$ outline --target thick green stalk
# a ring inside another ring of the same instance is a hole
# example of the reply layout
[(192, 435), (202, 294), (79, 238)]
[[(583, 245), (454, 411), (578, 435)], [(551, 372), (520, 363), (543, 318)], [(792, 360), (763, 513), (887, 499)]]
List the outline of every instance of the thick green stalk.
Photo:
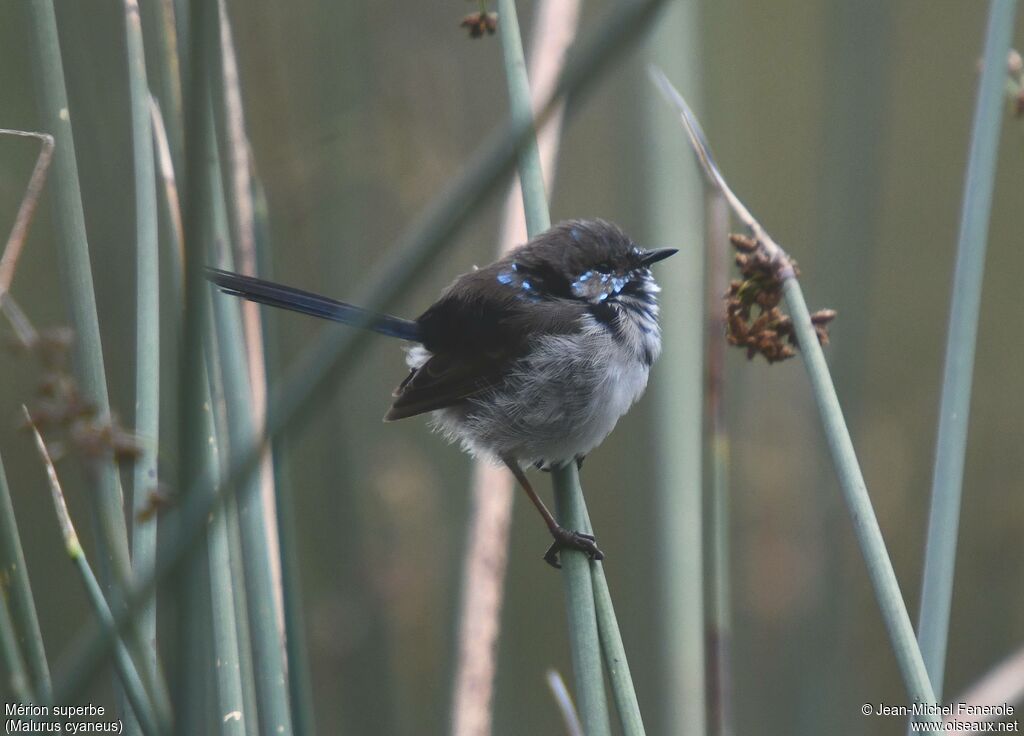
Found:
[(175, 168), (180, 171), (183, 163), (181, 79), (179, 67), (173, 0), (138, 0), (140, 5), (144, 46), (149, 52), (149, 78), (157, 80), (151, 86), (155, 91), (167, 129), (168, 142)]
[[(681, 251), (659, 267), (663, 353), (652, 372), (655, 456), (658, 470), (656, 477), (657, 564), (662, 590), (658, 637), (664, 647), (663, 663), (662, 718), (665, 724), (685, 724), (688, 735), (706, 733), (706, 674), (704, 609), (703, 470), (705, 257), (703, 219), (704, 190), (698, 173), (687, 165), (691, 156), (670, 115), (653, 107), (660, 102), (650, 96), (644, 137), (648, 144), (645, 159), (650, 185), (645, 197), (650, 245), (679, 247)], [(673, 4), (652, 35), (651, 58), (667, 66), (693, 96), (701, 97), (699, 15), (695, 2)]]
[[(610, 729), (602, 668), (593, 585), (590, 574), (591, 564), (581, 552), (567, 550), (560, 553), (565, 584), (571, 649), (579, 710), (585, 732), (591, 736), (610, 734)], [(531, 124), (533, 118), (526, 67), (514, 0), (499, 0), (499, 33), (501, 38), (509, 92), (511, 120), (530, 131), (518, 154), (518, 164), (528, 235), (532, 238), (551, 226), (539, 151)], [(564, 467), (552, 472), (556, 505), (561, 523), (568, 528), (590, 532), (585, 505), (575, 464), (570, 462)]]
[(52, 698), (50, 674), (20, 538), (3, 464), (0, 458), (0, 574), (0, 581), (0, 596), (6, 599), (15, 628), (16, 641), (23, 650), (29, 676), (31, 691), (37, 703), (50, 703)]
[[(179, 571), (184, 559), (205, 536), (207, 519), (261, 462), (263, 445), (301, 427), (334, 384), (357, 364), (369, 341), (366, 331), (338, 328), (326, 330), (320, 342), (297, 362), (297, 366), (281, 382), (281, 388), (272, 395), (264, 438), (231, 461), (231, 471), (212, 498), (202, 494), (204, 481), (193, 477), (187, 481), (179, 519), (179, 532), (169, 539), (154, 576), (132, 590), (128, 602), (131, 611), (152, 594), (156, 584), (168, 574)], [(410, 287), (490, 195), (497, 191), (504, 176), (512, 170), (518, 149), (531, 127), (509, 123), (500, 127), (468, 162), (462, 175), (446, 188), (394, 246), (390, 256), (364, 280), (367, 285), (353, 300), (377, 311), (388, 310)], [(555, 93), (546, 101), (537, 117), (538, 124), (547, 118), (565, 95), (582, 96), (621, 53), (646, 29), (666, 0), (636, 0), (616, 6), (581, 45), (568, 63)], [(108, 635), (98, 631), (68, 664), (67, 675), (56, 689), (58, 702), (73, 700), (104, 659), (112, 641)], [(189, 222), (190, 240), (198, 239), (198, 222)], [(189, 210), (186, 222), (199, 217), (202, 212)], [(118, 614), (118, 627), (123, 627), (127, 616)], [(186, 448), (193, 440), (183, 433)], [(196, 353), (192, 337), (186, 344)], [(182, 359), (182, 366), (188, 369), (189, 361)], [(199, 314), (189, 319), (199, 322)]]
[[(150, 494), (156, 489), (159, 428), (160, 376), (160, 319), (159, 260), (155, 165), (149, 105), (149, 95), (139, 9), (136, 0), (125, 0), (125, 27), (133, 151), (136, 230), (136, 329), (135, 432), (141, 438), (142, 452), (133, 465), (132, 512), (132, 571), (135, 582), (150, 576), (155, 566), (157, 525), (155, 519), (140, 520), (150, 503)], [(137, 626), (145, 648), (146, 661), (139, 664), (149, 670), (151, 680), (156, 678), (159, 667), (156, 640), (156, 603), (154, 599), (137, 616)]]
[[(255, 683), (259, 713), (260, 732), (268, 735), (287, 734), (292, 731), (285, 666), (275, 601), (275, 587), (271, 576), (270, 553), (267, 547), (266, 523), (259, 491), (259, 476), (255, 474), (249, 477), (238, 498), (243, 562), (252, 645)], [(213, 307), (213, 315), (220, 348), (221, 368), (230, 429), (228, 440), (230, 456), (243, 453), (258, 439), (253, 421), (246, 355), (238, 301), (227, 299), (217, 293)], [(220, 267), (231, 268), (230, 254), (225, 247), (216, 261)]]
[(1016, 0), (993, 0), (990, 6), (982, 70), (974, 116), (962, 206), (939, 417), (919, 623), (919, 642), (935, 693), (941, 697), (947, 644), (970, 407), (970, 398), (988, 230), (992, 204), (1001, 122), (1004, 114), (1003, 89), (1006, 72), (1006, 60), (1012, 40)]
[(637, 697), (610, 593), (602, 564), (591, 564), (591, 574), (598, 627), (603, 660), (608, 672), (608, 677), (623, 736), (644, 736), (645, 731)]
[(721, 294), (726, 292), (728, 284), (728, 208), (720, 192), (711, 191), (708, 196), (706, 217), (707, 269), (705, 350), (707, 357), (705, 409), (707, 456), (709, 466), (707, 486), (710, 499), (708, 557), (707, 569), (710, 575), (709, 598), (706, 644), (709, 649), (707, 704), (708, 733), (714, 736), (730, 736), (734, 733), (730, 652), (732, 642), (729, 540), (730, 536), (729, 489), (730, 439), (726, 424), (724, 403), (725, 357), (725, 316), (721, 306)]
[[(109, 419), (109, 404), (90, 260), (72, 131), (54, 9), (53, 0), (32, 0), (29, 4), (31, 45), (35, 70), (41, 128), (54, 136), (56, 145), (51, 176), (56, 230), (58, 238), (58, 259), (63, 291), (70, 311), (70, 320), (75, 334), (74, 363), (83, 397), (97, 408), (101, 420)], [(104, 561), (102, 568), (111, 572), (111, 579), (106, 581), (108, 590), (117, 582), (128, 581), (130, 573), (127, 530), (119, 475), (111, 455), (95, 460), (96, 511)]]
[[(791, 275), (783, 280), (783, 293), (793, 320), (804, 364), (809, 377), (827, 441), (853, 525), (902, 676), (912, 701), (927, 704), (936, 704), (936, 699), (893, 568), (881, 533), (829, 371), (797, 279)], [(922, 720), (939, 720), (926, 717)]]
[[(213, 507), (216, 494), (211, 492), (220, 476), (204, 472), (208, 438), (204, 403), (209, 399), (203, 347), (208, 321), (209, 294), (203, 271), (208, 245), (213, 237), (211, 169), (214, 164), (208, 64), (216, 37), (216, 3), (192, 0), (189, 72), (189, 84), (183, 85), (185, 125), (185, 185), (182, 193), (185, 279), (184, 284), (184, 314), (178, 358), (179, 364), (178, 466), (181, 472), (182, 502), (186, 507)], [(211, 626), (209, 604), (210, 580), (207, 574), (205, 548), (189, 545), (182, 553), (183, 565), (176, 580), (177, 626), (175, 690), (175, 711), (178, 720), (177, 727), (181, 733), (201, 733), (206, 730), (207, 714), (202, 706), (205, 698), (203, 678), (198, 675), (206, 666), (208, 659), (200, 633)], [(178, 516), (172, 543), (186, 537), (184, 517)], [(210, 511), (200, 521), (207, 527)]]
[[(251, 475), (238, 498), (240, 537), (258, 709), (260, 732), (268, 735), (292, 733), (285, 662), (277, 607), (278, 593), (272, 574), (273, 552), (269, 543), (268, 531), (277, 529), (268, 525), (260, 492), (264, 478), (262, 473), (272, 472), (272, 467), (264, 466), (259, 473)], [(235, 268), (231, 244), (250, 255), (254, 249), (253, 204), (243, 120), (230, 32), (223, 2), (218, 2), (219, 30), (211, 79), (214, 103), (214, 118), (218, 142), (219, 176), (212, 186), (223, 186), (223, 196), (216, 196), (219, 236), (215, 241), (224, 244), (210, 260), (226, 270)], [(258, 439), (247, 348), (240, 309), (253, 308), (235, 300), (228, 300), (218, 296), (214, 303), (213, 316), (220, 349), (220, 364), (229, 421), (228, 449), (230, 457), (240, 454)]]
[[(214, 674), (217, 691), (217, 719), (222, 733), (229, 734), (253, 733), (244, 717), (245, 712), (241, 671), (239, 661), (239, 648), (233, 586), (236, 582), (232, 575), (227, 524), (228, 515), (222, 510), (211, 518), (207, 550), (212, 621)], [(205, 471), (213, 477), (220, 473), (221, 463), (219, 457), (220, 442), (222, 438), (218, 438), (213, 415), (214, 408), (212, 399), (205, 402), (203, 433), (206, 439)], [(216, 366), (209, 366), (211, 375), (216, 372)], [(213, 361), (213, 355), (208, 353), (207, 360)]]
[(19, 647), (16, 630), (7, 603), (6, 596), (0, 593), (0, 659), (6, 667), (7, 671), (6, 684), (14, 698), (24, 704), (35, 702), (30, 685), (30, 679), (24, 658)]
[(551, 224), (547, 199), (529, 92), (529, 83), (525, 58), (514, 0), (499, 0), (498, 5), (500, 35), (510, 100), (510, 121), (530, 131), (518, 152), (518, 169), (523, 199), (528, 237), (532, 237), (548, 229)]
[[(133, 714), (144, 734), (170, 734), (170, 728), (159, 726), (139, 673), (123, 640), (118, 637), (114, 639), (114, 665)], [(115, 619), (96, 578), (75, 537), (74, 545), (69, 545), (67, 551), (80, 575), (90, 601), (104, 629), (113, 633), (115, 625)]]
[[(297, 548), (298, 528), (294, 509), (293, 488), (287, 479), (289, 475), (284, 465), (287, 461), (287, 451), (280, 439), (273, 443), (273, 459), (276, 514), (281, 555), (282, 601), (289, 695), (294, 732), (301, 734), (317, 733), (314, 711), (312, 678), (311, 677), (301, 587), (301, 574)], [(257, 272), (267, 275), (270, 261), (270, 231), (266, 198), (259, 178), (252, 176), (253, 194), (254, 242), (257, 258)], [(276, 363), (268, 355), (275, 345), (270, 321), (263, 321), (263, 342), (268, 353), (267, 368)]]
[(52, 500), (64, 543), (66, 552), (78, 571), (89, 599), (103, 628), (110, 633), (114, 642), (114, 664), (126, 698), (144, 734), (151, 735), (169, 733), (169, 728), (160, 728), (149, 697), (126, 645), (114, 631), (115, 623), (113, 614), (82, 549), (75, 529), (67, 509), (64, 495), (56, 471), (41, 434), (32, 422), (27, 409), (23, 409), (47, 474)]
[[(699, 123), (683, 98), (660, 70), (652, 69), (653, 81), (679, 113), (698, 160), (711, 184), (723, 194), (733, 211), (751, 231), (774, 266), (776, 274), (783, 284), (783, 294), (792, 317), (798, 341), (841, 488), (876, 596), (905, 685), (912, 701), (934, 705), (935, 698), (886, 547), (864, 481), (828, 368), (790, 259), (731, 190), (714, 161)], [(939, 716), (927, 716), (925, 720), (937, 722)]]
[[(221, 710), (232, 712), (240, 709), (228, 705), (241, 696), (241, 722), (246, 733), (258, 733), (258, 722), (255, 689), (252, 674), (252, 655), (250, 643), (244, 573), (239, 535), (237, 497), (230, 497), (216, 515), (217, 520), (223, 519), (223, 529), (227, 546), (227, 557), (217, 555), (216, 564), (220, 567), (226, 563), (229, 571), (226, 578), (223, 568), (213, 573), (214, 557), (210, 554), (211, 580), (211, 610), (215, 618), (213, 630), (214, 644), (230, 635), (234, 640), (233, 649), (224, 649), (237, 664), (235, 668), (237, 679), (223, 680), (218, 693), (222, 701)], [(228, 447), (229, 427), (221, 368), (221, 350), (213, 329), (205, 333), (205, 347), (211, 425), (210, 436), (209, 473), (215, 474), (227, 472), (230, 454)], [(227, 625), (215, 620), (222, 612), (217, 610), (218, 602), (222, 600), (223, 592), (217, 589), (216, 579), (224, 581), (218, 584), (231, 592), (231, 614)], [(216, 240), (223, 236), (223, 219), (218, 206), (215, 216)], [(210, 550), (219, 542), (214, 536), (220, 529), (211, 529)]]

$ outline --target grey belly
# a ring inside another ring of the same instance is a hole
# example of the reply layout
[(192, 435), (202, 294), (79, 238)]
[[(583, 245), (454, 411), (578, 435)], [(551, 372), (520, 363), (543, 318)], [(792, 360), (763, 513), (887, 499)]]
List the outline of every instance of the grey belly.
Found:
[(647, 367), (602, 331), (585, 336), (547, 338), (545, 343), (515, 365), (502, 385), (463, 404), (433, 413), (434, 426), (476, 456), (513, 458), (524, 464), (560, 465), (591, 451), (610, 433), (618, 420), (643, 393), (648, 375)]

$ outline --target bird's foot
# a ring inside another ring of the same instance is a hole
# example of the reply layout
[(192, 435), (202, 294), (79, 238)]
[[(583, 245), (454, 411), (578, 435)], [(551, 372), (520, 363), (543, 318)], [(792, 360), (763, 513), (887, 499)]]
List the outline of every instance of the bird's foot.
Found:
[(602, 560), (604, 555), (598, 547), (594, 536), (580, 532), (569, 530), (559, 526), (552, 530), (554, 541), (545, 554), (543, 559), (552, 567), (560, 569), (559, 552), (563, 549), (569, 549), (583, 552), (591, 560)]

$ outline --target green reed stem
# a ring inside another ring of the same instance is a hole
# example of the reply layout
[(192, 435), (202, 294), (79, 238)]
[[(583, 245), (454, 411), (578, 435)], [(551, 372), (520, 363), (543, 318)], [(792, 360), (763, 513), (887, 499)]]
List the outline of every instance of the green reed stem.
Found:
[[(101, 421), (109, 419), (110, 412), (91, 267), (78, 174), (76, 156), (53, 2), (49, 0), (33, 0), (29, 3), (30, 35), (40, 116), (40, 128), (53, 135), (56, 143), (51, 176), (56, 230), (58, 243), (57, 254), (63, 291), (70, 311), (70, 321), (75, 333), (74, 364), (84, 399), (96, 407)], [(130, 574), (127, 528), (125, 523), (123, 497), (117, 468), (111, 455), (95, 460), (96, 511), (103, 559), (102, 569), (111, 572), (106, 587), (111, 590), (116, 582), (127, 582)]]
[[(209, 398), (203, 346), (209, 326), (209, 292), (203, 274), (207, 251), (213, 237), (212, 204), (213, 128), (208, 67), (217, 38), (216, 3), (192, 0), (190, 18), (188, 84), (183, 86), (185, 126), (185, 185), (182, 192), (184, 251), (184, 309), (179, 354), (178, 466), (181, 470), (182, 500), (183, 506), (212, 508), (200, 522), (207, 528), (217, 494), (211, 490), (221, 476), (205, 472), (209, 436), (204, 404)], [(203, 706), (206, 694), (201, 674), (209, 661), (200, 632), (210, 630), (210, 581), (204, 548), (190, 545), (181, 550), (184, 565), (176, 579), (177, 628), (175, 690), (175, 709), (180, 733), (201, 733), (206, 730), (207, 714)], [(187, 536), (185, 519), (178, 515), (172, 544)]]
[[(593, 584), (590, 573), (591, 564), (582, 552), (564, 549), (560, 555), (566, 594), (570, 642), (579, 712), (585, 732), (590, 735), (611, 734), (604, 684)], [(498, 0), (499, 28), (510, 100), (510, 119), (530, 131), (517, 156), (528, 236), (533, 237), (548, 229), (551, 223), (544, 183), (539, 150), (536, 140), (525, 59), (514, 0)], [(585, 504), (575, 463), (571, 462), (552, 472), (556, 508), (562, 524), (569, 528), (590, 533)]]
[[(714, 161), (699, 122), (685, 101), (660, 70), (652, 69), (653, 80), (680, 115), (688, 136), (710, 184), (721, 192), (734, 212), (752, 232), (774, 265), (777, 276), (782, 282), (783, 294), (793, 320), (796, 334), (840, 485), (889, 636), (892, 648), (911, 699), (924, 704), (935, 704), (935, 697), (898, 583), (871, 502), (826, 362), (789, 257), (764, 229), (729, 187)], [(926, 716), (925, 720), (938, 722), (939, 716)]]
[(24, 652), (24, 660), (28, 670), (28, 685), (35, 701), (43, 703), (51, 702), (52, 696), (52, 685), (34, 599), (31, 588), (10, 492), (1, 457), (0, 459), (0, 572), (0, 594), (9, 608), (16, 642)]
[[(238, 505), (246, 596), (251, 634), (255, 684), (259, 714), (260, 733), (269, 735), (292, 733), (285, 662), (280, 636), (263, 507), (259, 489), (260, 479), (258, 473), (249, 476), (238, 496)], [(229, 300), (214, 294), (213, 314), (220, 352), (220, 364), (229, 421), (228, 456), (244, 453), (258, 438), (252, 415), (252, 396), (249, 384), (245, 345), (238, 300)], [(229, 269), (233, 264), (228, 248), (222, 248), (216, 261), (219, 267)]]
[[(158, 474), (160, 379), (160, 318), (159, 259), (155, 165), (146, 68), (139, 8), (135, 0), (125, 0), (125, 25), (128, 62), (136, 225), (136, 258), (135, 431), (142, 443), (142, 452), (135, 460), (133, 468), (132, 507), (132, 571), (135, 582), (152, 575), (156, 558), (157, 524), (155, 518), (145, 520), (143, 516), (151, 501), (150, 496), (156, 489)], [(137, 627), (145, 649), (146, 661), (139, 664), (149, 670), (151, 679), (156, 679), (159, 666), (156, 639), (156, 603), (155, 598), (137, 616)]]
[[(648, 144), (645, 161), (651, 186), (645, 197), (650, 245), (679, 247), (680, 252), (659, 267), (663, 354), (652, 371), (655, 458), (657, 462), (656, 486), (657, 563), (662, 592), (658, 639), (662, 642), (664, 682), (660, 715), (666, 724), (686, 724), (687, 734), (706, 734), (707, 659), (705, 655), (705, 621), (703, 516), (705, 301), (704, 188), (698, 174), (686, 165), (691, 155), (669, 115), (652, 107), (658, 101), (650, 98), (644, 135)], [(663, 21), (653, 33), (650, 55), (669, 68), (695, 96), (701, 93), (699, 12), (695, 3), (680, 3), (667, 10)]]
[[(206, 552), (209, 574), (211, 623), (213, 652), (212, 662), (217, 693), (216, 722), (220, 723), (221, 732), (227, 734), (256, 733), (255, 724), (246, 718), (243, 678), (251, 675), (241, 669), (234, 587), (243, 583), (233, 577), (228, 527), (229, 515), (222, 511), (212, 516)], [(211, 388), (205, 403), (203, 432), (205, 439), (204, 471), (213, 478), (222, 472), (220, 453), (225, 438), (218, 432), (214, 415), (216, 405), (214, 399), (215, 393)], [(207, 350), (205, 363), (211, 386), (219, 379), (216, 350)]]
[[(897, 579), (881, 533), (829, 371), (797, 279), (791, 276), (783, 281), (783, 293), (793, 321), (805, 367), (809, 377), (826, 438), (858, 541), (905, 685), (912, 700), (923, 704), (935, 704), (936, 700)], [(940, 720), (931, 716), (922, 720)]]
[(88, 597), (102, 626), (114, 636), (114, 663), (127, 700), (144, 734), (151, 735), (169, 733), (169, 727), (160, 727), (139, 673), (123, 641), (114, 633), (114, 616), (81, 547), (76, 531), (67, 509), (64, 495), (56, 472), (42, 436), (32, 422), (27, 409), (22, 408), (33, 434), (35, 442), (46, 471), (55, 511), (67, 554), (80, 574)]
[(935, 693), (940, 697), (943, 685), (970, 408), (970, 399), (987, 239), (997, 163), (997, 150), (1004, 110), (1003, 89), (1006, 76), (1006, 61), (1012, 39), (1016, 4), (1014, 0), (993, 0), (990, 5), (982, 70), (974, 114), (960, 222), (940, 406), (919, 622), (919, 642)]
[[(301, 427), (334, 384), (356, 365), (370, 341), (366, 331), (336, 327), (326, 329), (320, 342), (298, 360), (295, 368), (281, 382), (281, 388), (272, 393), (264, 437), (230, 462), (230, 472), (212, 497), (202, 494), (203, 479), (186, 479), (179, 520), (179, 532), (168, 540), (159, 557), (155, 575), (129, 592), (128, 605), (129, 612), (151, 595), (157, 582), (178, 569), (184, 559), (205, 538), (207, 517), (258, 467), (265, 444)], [(506, 123), (490, 136), (466, 165), (463, 171), (413, 223), (392, 249), (390, 256), (364, 280), (367, 286), (352, 300), (378, 312), (391, 308), (445, 247), (453, 242), (457, 232), (494, 192), (498, 191), (505, 175), (511, 171), (519, 149), (533, 127)], [(566, 95), (581, 97), (647, 27), (667, 0), (632, 0), (616, 5), (599, 24), (595, 32), (582, 41), (565, 68), (555, 92), (541, 107), (535, 121), (542, 124)], [(75, 698), (103, 660), (112, 640), (106, 632), (94, 630), (69, 663), (55, 691), (61, 703)], [(197, 221), (189, 224), (192, 240), (198, 236)], [(186, 223), (202, 214), (189, 208)], [(118, 613), (118, 627), (123, 626), (128, 616)], [(183, 434), (186, 448), (191, 441)], [(198, 352), (190, 340), (191, 352)], [(199, 323), (197, 315), (188, 319)]]
[(0, 594), (0, 658), (7, 669), (7, 676), (6, 683), (13, 697), (22, 704), (34, 703), (30, 682), (30, 678), (26, 664), (21, 652), (15, 627), (5, 595)]

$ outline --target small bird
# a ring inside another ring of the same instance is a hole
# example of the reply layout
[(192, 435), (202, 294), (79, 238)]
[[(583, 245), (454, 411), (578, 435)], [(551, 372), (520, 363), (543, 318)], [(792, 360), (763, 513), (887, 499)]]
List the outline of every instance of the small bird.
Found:
[(604, 558), (592, 535), (561, 527), (532, 488), (523, 468), (529, 465), (548, 470), (583, 458), (606, 438), (622, 415), (640, 398), (646, 387), (649, 371), (661, 350), (656, 283), (649, 267), (677, 252), (675, 248), (642, 249), (614, 224), (600, 220), (573, 220), (557, 224), (491, 264), (459, 276), (415, 321), (369, 312), (363, 308), (265, 280), (211, 269), (208, 278), (225, 292), (261, 303), (360, 327), (410, 342), (406, 358), (410, 373), (395, 390), (386, 422), (431, 412), (431, 425), (472, 455), (501, 462), (508, 467), (540, 513), (554, 540), (543, 559), (559, 568), (559, 549), (577, 549), (594, 559)]

